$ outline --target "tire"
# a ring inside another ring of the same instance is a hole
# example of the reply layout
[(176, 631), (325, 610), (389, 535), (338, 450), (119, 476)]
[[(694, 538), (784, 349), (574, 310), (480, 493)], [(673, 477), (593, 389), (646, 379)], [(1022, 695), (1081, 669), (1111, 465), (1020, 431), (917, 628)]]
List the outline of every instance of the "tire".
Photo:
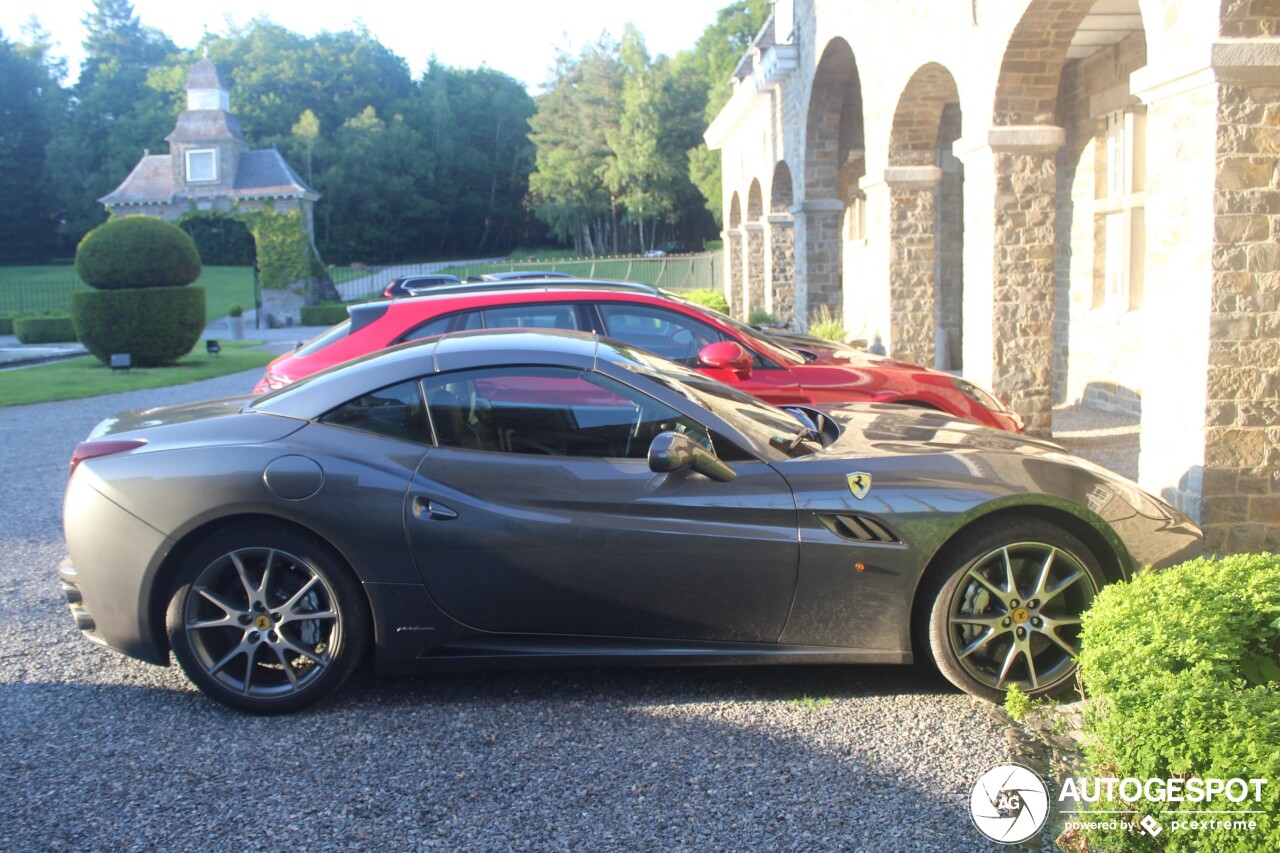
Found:
[(963, 691), (994, 702), (1002, 702), (1010, 685), (1016, 685), (1031, 697), (1056, 695), (1073, 686), (1079, 649), (1080, 617), (1106, 580), (1094, 555), (1077, 537), (1050, 523), (1030, 518), (1005, 519), (962, 534), (945, 549), (924, 592), (931, 605), (922, 630), (935, 663), (941, 674)]
[(339, 689), (363, 658), (371, 635), (370, 620), (359, 585), (343, 560), (326, 545), (300, 532), (255, 522), (225, 529), (194, 547), (180, 566), (168, 606), (166, 624), (171, 649), (188, 679), (207, 696), (235, 709), (261, 715), (288, 713), (313, 705)]

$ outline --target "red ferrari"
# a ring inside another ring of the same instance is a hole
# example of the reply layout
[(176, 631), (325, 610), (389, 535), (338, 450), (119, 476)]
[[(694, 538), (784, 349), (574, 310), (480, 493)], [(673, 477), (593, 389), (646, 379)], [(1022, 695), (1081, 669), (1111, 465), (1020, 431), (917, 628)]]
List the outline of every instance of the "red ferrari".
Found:
[(254, 391), (270, 391), (318, 371), (403, 342), (454, 331), (493, 328), (547, 328), (592, 331), (689, 366), (773, 404), (867, 402), (894, 403), (933, 409), (1003, 430), (1022, 432), (1022, 419), (988, 391), (949, 373), (863, 353), (817, 349), (803, 354), (770, 339), (767, 334), (717, 312), (654, 290), (618, 283), (558, 280), (507, 286), (446, 287), (419, 298), (353, 305), (349, 318), (294, 351), (274, 359)]

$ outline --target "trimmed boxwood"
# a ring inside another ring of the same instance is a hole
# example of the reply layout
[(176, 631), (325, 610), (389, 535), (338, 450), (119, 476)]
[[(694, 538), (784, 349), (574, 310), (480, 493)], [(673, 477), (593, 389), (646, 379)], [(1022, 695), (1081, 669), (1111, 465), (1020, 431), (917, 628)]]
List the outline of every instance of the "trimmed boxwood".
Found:
[(130, 354), (134, 366), (158, 366), (172, 363), (189, 352), (200, 338), (205, 324), (205, 291), (198, 288), (173, 287), (134, 290), (77, 292), (70, 295), (76, 333), (92, 354), (106, 364), (112, 354)]
[[(1209, 805), (1187, 801), (1165, 804), (1160, 822), (1197, 819), (1194, 809), (1258, 810), (1264, 813), (1211, 815), (1222, 820), (1258, 819), (1256, 832), (1167, 832), (1157, 841), (1140, 832), (1096, 831), (1089, 836), (1094, 847), (1110, 850), (1196, 850), (1247, 851), (1280, 849), (1280, 556), (1261, 554), (1196, 560), (1162, 571), (1139, 574), (1131, 582), (1107, 586), (1084, 615), (1080, 667), (1090, 707), (1085, 730), (1091, 737), (1083, 776), (1129, 778), (1266, 778), (1261, 802), (1216, 799)], [(1139, 799), (1130, 818), (1139, 819), (1152, 807)], [(1125, 808), (1124, 802), (1097, 808)]]
[(84, 282), (95, 289), (106, 290), (185, 286), (197, 280), (202, 272), (202, 264), (194, 241), (177, 225), (148, 216), (127, 216), (109, 220), (88, 233), (78, 246), (76, 256), (76, 272)]
[(13, 318), (7, 315), (0, 315), (0, 335), (14, 335)]
[(348, 306), (344, 303), (333, 303), (329, 302), (308, 306), (303, 306), (300, 310), (301, 323), (305, 326), (330, 326), (345, 321), (348, 317)]
[(57, 315), (22, 315), (12, 318), (12, 332), (22, 344), (34, 344), (72, 342), (78, 340), (71, 316), (63, 314)]

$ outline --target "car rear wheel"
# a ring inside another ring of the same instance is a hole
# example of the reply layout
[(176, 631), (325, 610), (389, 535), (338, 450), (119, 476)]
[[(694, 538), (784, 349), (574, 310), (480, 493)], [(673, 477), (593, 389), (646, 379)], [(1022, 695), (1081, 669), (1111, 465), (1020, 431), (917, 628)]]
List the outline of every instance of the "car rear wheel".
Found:
[(948, 548), (927, 592), (932, 602), (927, 624), (928, 644), (937, 667), (948, 680), (965, 691), (998, 703), (1010, 687), (1015, 685), (1032, 697), (1060, 694), (1073, 684), (1080, 644), (1081, 614), (1087, 609), (1105, 579), (1095, 557), (1085, 545), (1067, 531), (1039, 519), (1021, 518), (964, 534)]
[(369, 619), (356, 581), (341, 558), (320, 542), (302, 534), (255, 524), (225, 530), (194, 548), (182, 563), (167, 610), (167, 631), (174, 654), (188, 678), (206, 695), (231, 707), (256, 714), (285, 713), (307, 707), (330, 695), (350, 676), (364, 654), (370, 632)]

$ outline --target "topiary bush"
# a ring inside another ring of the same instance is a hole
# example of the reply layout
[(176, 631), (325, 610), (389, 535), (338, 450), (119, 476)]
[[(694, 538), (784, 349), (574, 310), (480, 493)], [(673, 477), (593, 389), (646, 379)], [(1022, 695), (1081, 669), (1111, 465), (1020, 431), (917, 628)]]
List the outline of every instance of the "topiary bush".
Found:
[(89, 232), (77, 247), (75, 267), (80, 278), (91, 287), (101, 290), (111, 290), (185, 286), (197, 280), (202, 272), (202, 263), (194, 242), (180, 227), (156, 218), (141, 216), (128, 216), (110, 220)]
[[(1210, 804), (1191, 802), (1097, 804), (1098, 809), (1134, 808), (1131, 823), (1152, 812), (1166, 830), (1156, 840), (1139, 830), (1101, 829), (1089, 834), (1092, 847), (1109, 850), (1182, 850), (1247, 851), (1280, 849), (1280, 556), (1262, 554), (1195, 560), (1163, 571), (1138, 574), (1131, 582), (1106, 586), (1084, 616), (1080, 668), (1090, 705), (1085, 732), (1091, 737), (1083, 776), (1129, 778), (1267, 779), (1260, 801), (1216, 799)], [(1256, 819), (1257, 830), (1177, 831), (1172, 821)], [(1196, 815), (1196, 810), (1258, 811), (1263, 814)]]
[(30, 344), (73, 342), (78, 339), (70, 316), (64, 312), (45, 312), (41, 314), (22, 315), (12, 318), (11, 329), (21, 343)]
[(89, 351), (105, 364), (112, 354), (130, 354), (134, 366), (144, 367), (170, 364), (190, 352), (200, 338), (204, 328), (206, 315), (205, 292), (201, 289), (177, 288), (151, 288), (133, 291), (76, 292), (71, 295), (71, 307), (76, 333)]
[(129, 354), (135, 366), (159, 366), (172, 363), (189, 352), (201, 336), (206, 321), (205, 291), (184, 287), (199, 278), (202, 266), (193, 241), (179, 226), (150, 217), (132, 216), (110, 220), (87, 234), (77, 249), (76, 270), (82, 279), (97, 290), (72, 294), (71, 310), (77, 336), (94, 355), (106, 364), (112, 354)]

